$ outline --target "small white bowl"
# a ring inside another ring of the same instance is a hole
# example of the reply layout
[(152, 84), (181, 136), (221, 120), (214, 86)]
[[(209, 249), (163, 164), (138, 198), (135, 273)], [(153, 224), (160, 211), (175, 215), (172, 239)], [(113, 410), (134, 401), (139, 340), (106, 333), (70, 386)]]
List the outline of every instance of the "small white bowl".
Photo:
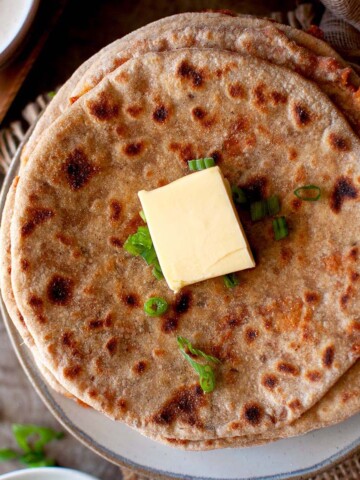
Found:
[(44, 467), (46, 468), (41, 468), (25, 469), (16, 471), (0, 476), (0, 480), (99, 480), (92, 476), (81, 472), (70, 469), (54, 467)]
[(13, 56), (15, 56), (28, 31), (35, 17), (40, 1), (41, 0), (2, 0), (0, 3), (0, 68), (10, 61)]

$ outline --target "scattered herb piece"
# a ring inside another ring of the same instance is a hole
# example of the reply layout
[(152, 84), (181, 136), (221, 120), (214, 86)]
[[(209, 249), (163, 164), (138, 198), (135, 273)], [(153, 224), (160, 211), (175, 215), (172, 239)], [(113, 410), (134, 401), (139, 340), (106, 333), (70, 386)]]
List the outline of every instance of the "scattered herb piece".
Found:
[(153, 243), (151, 237), (149, 229), (147, 226), (139, 226), (136, 233), (129, 236), (124, 244), (123, 248), (129, 253), (135, 256), (141, 256), (145, 260), (148, 265), (154, 266), (152, 273), (158, 279), (164, 278), (161, 269)]
[(260, 200), (262, 201), (258, 201), (251, 203), (250, 208), (250, 212), (252, 221), (258, 221), (262, 219), (267, 216), (268, 211), (267, 210), (267, 202), (264, 200)]
[(243, 205), (247, 203), (247, 200), (245, 192), (240, 187), (233, 185), (231, 188), (234, 202), (239, 205)]
[(215, 376), (213, 370), (209, 364), (204, 365), (197, 362), (185, 351), (185, 349), (189, 350), (193, 355), (200, 356), (212, 362), (217, 363), (221, 362), (216, 358), (206, 354), (200, 350), (194, 348), (191, 343), (185, 337), (178, 336), (177, 341), (178, 345), (183, 356), (194, 369), (198, 374), (200, 378), (200, 385), (202, 389), (205, 393), (209, 393), (213, 391), (215, 387)]
[(314, 185), (307, 185), (300, 187), (295, 190), (294, 193), (298, 198), (304, 201), (316, 201), (320, 199), (321, 195), (321, 190), (318, 186)]
[(178, 344), (181, 349), (184, 350), (187, 348), (193, 355), (200, 356), (204, 358), (209, 361), (220, 364), (221, 363), (219, 359), (210, 355), (206, 354), (202, 351), (193, 347), (190, 341), (185, 338), (186, 337), (178, 336), (177, 339)]
[(273, 216), (279, 213), (280, 211), (280, 204), (278, 196), (274, 195), (270, 197), (266, 200), (267, 205), (268, 216)]
[(236, 274), (235, 273), (231, 273), (223, 276), (224, 283), (227, 288), (233, 288), (239, 284), (240, 283), (238, 278)]
[(53, 440), (61, 439), (64, 433), (55, 431), (49, 428), (33, 425), (13, 424), (12, 429), (13, 434), (16, 441), (22, 451), (21, 453), (8, 448), (0, 450), (0, 462), (12, 460), (16, 459), (28, 467), (31, 468), (47, 466), (54, 466), (56, 463), (54, 459), (47, 457), (44, 448), (47, 444)]
[(215, 162), (213, 158), (210, 157), (206, 158), (196, 159), (188, 161), (188, 164), (190, 171), (198, 171), (206, 169), (215, 166)]
[(56, 93), (55, 91), (51, 91), (47, 93), (47, 96), (51, 99), (53, 99), (55, 97)]
[(152, 297), (146, 301), (144, 305), (144, 310), (146, 314), (152, 317), (157, 317), (162, 315), (166, 312), (168, 308), (168, 304), (165, 299), (158, 297)]
[(278, 196), (274, 195), (267, 199), (258, 201), (251, 203), (250, 208), (251, 219), (254, 221), (258, 221), (268, 216), (273, 216), (280, 212), (280, 204)]
[(281, 216), (282, 217), (278, 217), (273, 220), (273, 227), (275, 238), (275, 240), (280, 240), (288, 236), (288, 229), (285, 217)]

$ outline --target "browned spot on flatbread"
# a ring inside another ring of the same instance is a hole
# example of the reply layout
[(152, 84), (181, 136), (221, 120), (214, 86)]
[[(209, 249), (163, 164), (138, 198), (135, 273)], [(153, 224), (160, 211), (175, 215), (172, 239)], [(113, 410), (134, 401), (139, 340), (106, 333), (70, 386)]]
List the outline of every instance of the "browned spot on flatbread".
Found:
[(294, 376), (298, 376), (299, 374), (299, 368), (294, 365), (288, 362), (279, 362), (277, 365), (277, 370), (282, 373), (287, 374)]
[(164, 105), (160, 105), (162, 106), (157, 107), (155, 111), (153, 113), (153, 119), (158, 123), (165, 123), (169, 116), (169, 111)]
[(263, 408), (259, 405), (255, 403), (249, 403), (244, 406), (243, 411), (243, 417), (246, 422), (254, 426), (256, 426), (260, 424), (263, 417)]
[(288, 405), (291, 410), (295, 411), (301, 408), (302, 406), (302, 405), (299, 399), (294, 399), (296, 400), (292, 400)]
[(352, 271), (349, 274), (350, 282), (352, 283), (357, 282), (360, 278), (360, 274), (358, 272)]
[(298, 153), (296, 149), (292, 147), (290, 147), (288, 151), (288, 157), (290, 161), (295, 161), (298, 157)]
[(106, 344), (105, 347), (108, 352), (111, 356), (114, 355), (117, 349), (118, 344), (118, 340), (116, 337), (112, 337), (114, 338), (109, 339)]
[(305, 302), (313, 305), (318, 303), (320, 299), (320, 297), (318, 293), (314, 291), (308, 291), (306, 292), (305, 293)]
[(213, 151), (213, 152), (209, 154), (209, 157), (214, 159), (215, 163), (216, 164), (218, 165), (221, 161), (222, 160), (222, 156), (220, 152), (218, 151)]
[(63, 370), (63, 374), (65, 378), (72, 380), (78, 377), (80, 374), (82, 370), (82, 367), (79, 365), (71, 365), (73, 366), (65, 367)]
[(192, 295), (190, 291), (183, 291), (176, 296), (173, 308), (176, 314), (179, 315), (185, 314), (189, 309), (191, 305), (192, 297)]
[(29, 268), (30, 264), (28, 260), (24, 258), (23, 257), (20, 261), (21, 266), (21, 270), (23, 271), (27, 271)]
[(33, 233), (36, 227), (40, 225), (50, 219), (55, 215), (51, 209), (43, 208), (28, 208), (26, 212), (27, 214), (28, 220), (22, 225), (21, 230), (21, 236), (25, 237)]
[(127, 402), (124, 398), (119, 398), (117, 402), (117, 406), (120, 412), (125, 413), (127, 411), (128, 407)]
[(241, 99), (245, 98), (245, 90), (243, 86), (238, 82), (237, 82), (230, 85), (229, 84), (228, 91), (230, 96), (234, 98), (241, 98)]
[(302, 204), (302, 200), (297, 198), (294, 198), (291, 202), (292, 209), (295, 211), (297, 211), (301, 208)]
[(251, 327), (247, 327), (245, 331), (245, 340), (247, 344), (251, 344), (252, 343), (258, 338), (259, 334), (259, 330), (255, 329)]
[(265, 84), (261, 83), (257, 85), (256, 85), (254, 89), (253, 90), (254, 100), (256, 105), (262, 107), (267, 103), (266, 95), (265, 92), (265, 88), (266, 90)]
[(349, 151), (350, 146), (349, 145), (349, 140), (337, 134), (333, 133), (331, 133), (328, 138), (329, 143), (331, 148), (337, 151)]
[(109, 204), (110, 210), (110, 220), (114, 222), (118, 222), (119, 221), (121, 217), (122, 207), (121, 203), (117, 200), (116, 199), (112, 199)]
[(130, 143), (124, 146), (123, 149), (124, 153), (129, 156), (131, 157), (139, 155), (144, 150), (144, 146), (143, 142), (133, 142), (135, 143)]
[(245, 183), (239, 186), (245, 191), (246, 197), (249, 202), (260, 200), (267, 196), (268, 180), (266, 177), (259, 175), (252, 177)]
[(293, 107), (293, 113), (296, 124), (300, 127), (303, 127), (308, 125), (311, 121), (311, 115), (308, 109), (308, 108), (303, 105), (299, 104), (295, 104)]
[(339, 213), (341, 209), (344, 202), (348, 200), (353, 200), (358, 198), (358, 191), (354, 185), (351, 179), (346, 177), (342, 176), (336, 182), (330, 195), (330, 207), (334, 213)]
[(54, 275), (48, 284), (47, 289), (47, 296), (50, 301), (55, 304), (63, 306), (68, 304), (71, 300), (73, 295), (73, 289), (74, 283), (71, 278), (64, 277), (60, 275)]
[(200, 408), (205, 405), (206, 402), (204, 393), (198, 385), (188, 387), (182, 387), (175, 391), (169, 399), (152, 418), (153, 422), (160, 425), (171, 425), (174, 421), (178, 420), (182, 423), (199, 428), (203, 428), (203, 425), (199, 415)]
[(203, 108), (199, 107), (195, 107), (192, 111), (192, 114), (195, 119), (200, 120), (204, 119), (206, 117), (207, 113)]
[(203, 71), (199, 70), (196, 70), (195, 67), (190, 64), (185, 60), (184, 61), (183, 60), (178, 68), (177, 73), (181, 78), (184, 78), (190, 80), (194, 88), (195, 87), (199, 87), (203, 85), (204, 81), (204, 76)]
[(313, 371), (307, 371), (305, 375), (308, 380), (312, 382), (317, 382), (321, 380), (322, 378), (322, 374), (321, 372), (316, 370), (311, 370)]
[(193, 148), (191, 144), (181, 144), (176, 142), (172, 142), (169, 146), (169, 149), (177, 153), (186, 166), (188, 161), (196, 158)]
[(124, 304), (129, 307), (138, 307), (139, 305), (139, 296), (135, 293), (126, 293), (121, 296), (121, 298)]
[(178, 318), (174, 317), (170, 317), (162, 320), (161, 330), (165, 333), (171, 333), (177, 330), (179, 321)]
[(89, 100), (88, 104), (90, 112), (94, 117), (101, 121), (111, 120), (117, 116), (119, 112), (119, 105), (115, 103), (111, 97), (104, 92), (101, 92), (96, 100)]
[(82, 149), (77, 148), (71, 153), (70, 153), (66, 160), (62, 165), (61, 169), (66, 178), (67, 182), (72, 190), (76, 191), (84, 187), (89, 181), (99, 170), (95, 165), (91, 164)]
[(147, 367), (147, 363), (146, 362), (142, 360), (135, 364), (133, 368), (134, 373), (141, 375), (145, 371)]
[(354, 262), (356, 262), (358, 259), (359, 255), (359, 251), (358, 247), (354, 246), (350, 249), (349, 255), (348, 255), (350, 260)]
[(112, 235), (109, 239), (109, 241), (110, 245), (116, 248), (117, 248), (121, 249), (123, 246), (123, 242), (120, 238), (113, 236)]
[(135, 105), (135, 104), (127, 107), (126, 110), (127, 113), (134, 118), (138, 118), (141, 114), (143, 111), (143, 107), (140, 105)]
[(276, 105), (280, 104), (284, 104), (286, 103), (288, 98), (286, 94), (277, 91), (273, 91), (271, 92), (270, 93), (270, 98), (272, 102)]
[(262, 379), (262, 382), (261, 382), (264, 387), (270, 390), (274, 390), (275, 389), (279, 382), (277, 376), (273, 374), (265, 374)]
[(329, 368), (333, 365), (335, 354), (335, 350), (334, 346), (328, 346), (323, 353), (322, 360), (324, 367)]

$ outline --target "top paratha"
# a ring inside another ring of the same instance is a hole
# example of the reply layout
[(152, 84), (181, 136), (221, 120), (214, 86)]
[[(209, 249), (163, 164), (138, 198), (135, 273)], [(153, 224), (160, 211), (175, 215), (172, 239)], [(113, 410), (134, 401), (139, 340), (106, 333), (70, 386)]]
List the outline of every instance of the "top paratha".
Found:
[[(16, 210), (12, 228), (13, 282), (16, 300), (37, 345), (66, 387), (73, 393), (109, 415), (154, 432), (179, 437), (190, 435), (194, 439), (259, 432), (290, 422), (315, 403), (343, 372), (354, 362), (358, 354), (358, 288), (356, 284), (359, 174), (356, 160), (359, 154), (358, 140), (326, 97), (313, 85), (286, 70), (224, 52), (197, 50), (153, 55), (129, 62), (73, 106), (42, 140), (18, 187)], [(213, 154), (232, 183), (239, 183), (252, 194), (279, 193), (292, 230), (289, 239), (279, 243), (272, 241), (267, 222), (251, 225), (245, 213), (242, 219), (259, 261), (256, 270), (242, 273), (242, 287), (229, 293), (218, 278), (189, 288), (173, 301), (172, 313), (165, 318), (148, 321), (142, 313), (142, 301), (155, 293), (171, 300), (171, 294), (164, 284), (156, 282), (138, 259), (129, 257), (119, 246), (138, 223), (136, 192), (145, 187), (150, 189), (188, 173), (184, 160)], [(177, 331), (222, 358), (217, 387), (211, 396), (203, 396), (195, 384), (194, 374), (178, 353), (174, 337)], [(298, 202), (292, 194), (294, 187), (311, 182), (322, 186), (324, 198), (315, 205)], [(30, 267), (22, 270), (24, 258)]]

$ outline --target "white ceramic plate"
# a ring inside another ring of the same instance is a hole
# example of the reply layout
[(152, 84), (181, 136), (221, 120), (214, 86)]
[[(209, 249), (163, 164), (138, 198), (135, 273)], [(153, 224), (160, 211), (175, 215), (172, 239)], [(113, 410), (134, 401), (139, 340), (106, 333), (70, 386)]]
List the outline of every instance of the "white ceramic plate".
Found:
[[(30, 353), (23, 343), (1, 302), (2, 313), (14, 348), (25, 371), (41, 398), (54, 415), (73, 435), (90, 448), (113, 463), (129, 467), (153, 476), (167, 476), (185, 479), (202, 480), (275, 480), (287, 478), (306, 478), (310, 475), (327, 468), (333, 463), (349, 455), (360, 446), (360, 414), (339, 425), (313, 432), (301, 437), (283, 440), (263, 446), (243, 449), (227, 449), (204, 452), (186, 452), (162, 445), (148, 439), (124, 425), (113, 421), (91, 409), (83, 408), (75, 402), (53, 392), (43, 380), (33, 361)], [(2, 212), (6, 194), (19, 165), (19, 153), (13, 163), (4, 184), (0, 205), (0, 212)]]
[(99, 480), (94, 477), (84, 473), (70, 469), (51, 467), (47, 468), (42, 468), (26, 469), (20, 470), (3, 475), (0, 476), (0, 480)]

